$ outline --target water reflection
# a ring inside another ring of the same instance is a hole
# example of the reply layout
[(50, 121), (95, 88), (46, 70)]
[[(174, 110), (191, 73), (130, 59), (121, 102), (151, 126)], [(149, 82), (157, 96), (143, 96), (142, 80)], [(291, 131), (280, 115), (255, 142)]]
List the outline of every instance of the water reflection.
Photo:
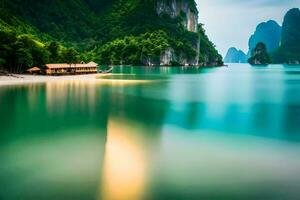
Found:
[(98, 174), (102, 165), (106, 131), (107, 117), (104, 112), (100, 114), (99, 109), (105, 111), (105, 99), (100, 97), (105, 96), (105, 91), (99, 91), (95, 84), (70, 81), (67, 82), (62, 82), (1, 88), (0, 93), (3, 94), (0, 106), (1, 117), (0, 176), (0, 184), (2, 189), (0, 193), (0, 199), (94, 199), (97, 195), (97, 190), (100, 184)]
[(90, 82), (80, 81), (57, 82), (0, 88), (0, 144), (0, 182), (1, 188), (0, 199), (101, 199), (105, 200), (150, 199), (253, 199), (273, 199), (277, 197), (281, 199), (295, 199), (299, 196), (300, 172), (299, 148), (300, 112), (300, 84), (297, 72), (300, 68), (294, 69), (278, 66), (263, 68), (254, 68), (241, 65), (217, 69), (155, 68), (117, 68), (123, 75), (112, 76)]
[(60, 81), (58, 82), (52, 82), (46, 83), (45, 90), (46, 90), (47, 112), (54, 113), (65, 112), (65, 107), (66, 109), (71, 101), (79, 107), (76, 108), (80, 109), (83, 113), (86, 110), (92, 112), (95, 107), (96, 100), (97, 85), (93, 82), (91, 83), (87, 82), (87, 83), (80, 81)]
[(284, 199), (293, 199), (299, 196), (300, 168), (300, 160), (297, 158), (300, 151), (299, 145), (273, 140), (267, 140), (259, 137), (230, 135), (222, 133), (207, 130), (197, 131), (192, 131), (183, 129), (179, 129), (173, 126), (169, 126), (164, 129), (161, 139), (161, 145), (159, 155), (155, 161), (155, 177), (153, 185), (153, 199), (190, 199), (262, 199), (260, 198), (273, 199), (280, 196)]
[(105, 156), (102, 186), (100, 190), (99, 199), (110, 200), (144, 199), (148, 196), (151, 170), (151, 161), (155, 151), (159, 145), (159, 140), (164, 120), (169, 108), (168, 102), (159, 100), (145, 98), (144, 95), (154, 91), (159, 87), (162, 91), (166, 89), (167, 85), (163, 84), (154, 83), (150, 85), (139, 84), (133, 85), (126, 85), (110, 88), (110, 93), (107, 103), (110, 108), (107, 127), (107, 141), (105, 147)]
[(147, 141), (143, 138), (143, 134), (147, 131), (143, 128), (138, 128), (136, 123), (115, 118), (110, 118), (109, 121), (107, 131), (107, 140), (105, 150), (104, 170), (102, 194), (100, 199), (109, 200), (143, 199), (145, 191), (145, 185), (146, 185), (148, 161), (146, 158), (145, 146)]

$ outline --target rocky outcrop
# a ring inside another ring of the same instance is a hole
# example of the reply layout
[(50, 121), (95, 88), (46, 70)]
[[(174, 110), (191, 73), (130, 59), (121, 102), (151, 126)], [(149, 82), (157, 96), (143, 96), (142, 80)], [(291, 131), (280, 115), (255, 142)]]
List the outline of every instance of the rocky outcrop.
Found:
[(247, 55), (241, 50), (239, 50), (233, 47), (231, 47), (228, 51), (225, 57), (224, 62), (227, 63), (246, 63), (247, 61)]
[(261, 42), (265, 44), (268, 51), (271, 52), (279, 48), (281, 37), (281, 26), (276, 22), (272, 20), (269, 20), (269, 21), (261, 23), (257, 26), (255, 31), (251, 37), (250, 38), (248, 43), (249, 47), (248, 57), (252, 56), (251, 55), (252, 50), (256, 47), (257, 44)]
[(272, 59), (274, 63), (298, 64), (300, 63), (300, 9), (298, 8), (293, 8), (287, 12), (284, 18), (283, 24), (282, 27), (282, 35), (281, 44), (278, 50), (272, 55)]
[(169, 48), (165, 50), (162, 54), (160, 58), (160, 65), (163, 66), (167, 66), (172, 65), (173, 56), (174, 54), (174, 50), (171, 48)]
[(156, 6), (156, 10), (158, 15), (167, 14), (171, 17), (174, 18), (184, 14), (184, 18), (183, 24), (186, 28), (189, 31), (193, 32), (197, 32), (198, 20), (198, 12), (196, 6), (190, 3), (192, 2), (188, 0), (157, 0)]
[(288, 11), (284, 18), (282, 30), (282, 39), (281, 44), (282, 46), (295, 47), (299, 49), (300, 49), (299, 45), (300, 43), (300, 10), (299, 8), (295, 8)]
[(291, 64), (299, 64), (300, 62), (300, 10), (299, 8), (295, 8), (288, 11), (284, 18), (282, 34), (281, 49), (283, 57), (283, 62)]
[[(186, 0), (156, 0), (156, 10), (157, 14), (161, 16), (165, 14), (173, 18), (180, 17), (184, 20), (182, 22), (187, 31), (198, 33), (198, 11), (196, 5), (194, 1)], [(170, 48), (163, 52), (161, 56), (161, 65), (170, 65), (173, 63), (177, 63), (180, 65), (199, 65), (199, 57), (198, 57), (200, 50), (200, 38), (192, 42), (192, 46), (196, 51), (198, 55), (193, 58), (187, 59), (186, 56), (180, 54), (176, 56), (174, 54), (174, 50)]]
[(260, 42), (261, 43), (258, 43), (252, 52), (252, 57), (249, 58), (248, 62), (252, 65), (267, 65), (271, 63), (272, 63), (271, 59), (267, 51), (266, 45), (264, 43)]

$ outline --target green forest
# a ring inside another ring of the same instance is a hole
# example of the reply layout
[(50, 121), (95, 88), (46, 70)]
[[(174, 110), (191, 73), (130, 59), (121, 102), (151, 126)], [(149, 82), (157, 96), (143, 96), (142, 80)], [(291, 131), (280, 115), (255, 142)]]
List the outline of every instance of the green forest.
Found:
[(9, 72), (16, 73), (23, 73), (27, 69), (33, 66), (43, 67), (47, 63), (75, 63), (83, 60), (88, 61), (84, 56), (86, 54), (81, 54), (74, 48), (67, 48), (63, 46), (57, 42), (52, 42), (44, 44), (37, 40), (31, 35), (18, 35), (13, 31), (4, 29), (0, 31), (0, 49), (1, 53), (0, 58), (0, 66), (3, 66), (3, 69)]
[[(10, 72), (21, 73), (33, 66), (41, 67), (47, 63), (71, 63), (83, 61), (87, 62), (92, 60), (102, 65), (143, 65), (149, 61), (156, 64), (160, 55), (167, 49), (172, 48), (176, 56), (188, 59), (199, 56), (200, 65), (222, 65), (222, 58), (206, 35), (202, 25), (199, 25), (199, 33), (188, 32), (181, 22), (187, 17), (185, 12), (174, 18), (165, 14), (158, 16), (155, 10), (156, 0), (95, 0), (63, 0), (0, 0), (0, 67)], [(197, 10), (195, 0), (188, 0), (191, 9)], [(199, 55), (195, 49), (199, 41), (201, 46)], [(175, 61), (171, 65), (179, 65)]]

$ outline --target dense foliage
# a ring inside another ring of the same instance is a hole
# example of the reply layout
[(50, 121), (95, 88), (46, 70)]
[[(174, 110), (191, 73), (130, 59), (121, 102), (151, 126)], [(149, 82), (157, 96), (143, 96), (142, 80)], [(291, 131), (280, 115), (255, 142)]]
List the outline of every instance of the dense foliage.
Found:
[(179, 57), (183, 54), (185, 54), (184, 58), (192, 59), (197, 55), (197, 51), (193, 48), (187, 42), (183, 41), (175, 40), (168, 36), (166, 32), (161, 30), (153, 32), (142, 34), (138, 36), (127, 36), (123, 38), (117, 39), (104, 45), (98, 49), (96, 55), (99, 55), (99, 63), (111, 64), (120, 65), (118, 64), (134, 65), (138, 65), (142, 64), (146, 65), (150, 64), (159, 65), (160, 60), (160, 56), (164, 53), (166, 49), (171, 48), (175, 50), (175, 54)]
[[(102, 44), (112, 40), (130, 35), (136, 36), (147, 32), (151, 32), (159, 30), (164, 30), (172, 36), (181, 38), (185, 37), (185, 30), (181, 23), (181, 18), (186, 16), (180, 16), (177, 18), (173, 19), (166, 15), (159, 18), (155, 10), (156, 0), (98, 0), (94, 1), (90, 0), (63, 0), (3, 0), (3, 4), (6, 15), (0, 18), (16, 27), (14, 25), (22, 26), (26, 23), (35, 28), (38, 32), (46, 33), (56, 39), (70, 45), (75, 45), (81, 49), (86, 49), (96, 44)], [(13, 16), (15, 18), (22, 19), (23, 23), (14, 23), (9, 19)], [(33, 33), (34, 31), (23, 29), (21, 33)], [(189, 2), (194, 2), (194, 0), (189, 0)]]
[(261, 42), (259, 43), (258, 43), (252, 52), (252, 56), (249, 58), (248, 62), (253, 65), (264, 65), (272, 63), (270, 56), (267, 51), (267, 48), (265, 44)]
[(208, 38), (203, 27), (204, 26), (200, 24), (198, 28), (200, 36), (200, 47), (199, 62), (203, 65), (212, 65), (219, 66), (223, 65), (223, 59), (216, 49), (215, 46)]
[[(102, 64), (129, 64), (134, 65), (152, 63), (159, 64), (158, 59), (163, 52), (171, 48), (174, 52), (175, 60), (188, 60), (197, 57), (197, 48), (199, 44), (199, 34), (187, 31), (181, 22), (187, 17), (185, 13), (181, 13), (178, 17), (172, 18), (165, 14), (158, 16), (156, 12), (155, 7), (157, 0), (64, 0), (1, 0), (0, 5), (0, 20), (1, 40), (5, 41), (1, 44), (1, 58), (0, 65), (11, 71), (16, 71), (20, 72), (25, 70), (31, 66), (41, 66), (47, 62), (69, 62), (73, 59), (68, 59), (69, 55), (73, 54), (82, 61), (94, 60)], [(199, 56), (200, 60), (203, 65), (221, 63), (222, 58), (215, 49), (214, 45), (210, 42), (205, 34), (204, 29), (200, 25), (201, 52)], [(26, 50), (25, 55), (26, 61), (17, 61), (18, 49)], [(24, 45), (16, 45), (26, 35), (28, 42)], [(188, 0), (190, 7), (196, 11), (196, 5), (194, 0)], [(57, 50), (57, 54), (52, 51), (55, 45), (58, 46)], [(18, 68), (16, 62), (22, 62)], [(5, 44), (11, 50), (6, 50)], [(12, 41), (7, 37), (14, 37)], [(37, 54), (33, 51), (40, 51)]]
[(282, 29), (282, 38), (281, 45), (277, 52), (276, 51), (273, 55), (274, 62), (279, 63), (300, 63), (300, 11), (298, 8), (294, 8), (289, 11), (285, 16)]
[(56, 62), (72, 63), (77, 62), (81, 59), (78, 52), (73, 48), (66, 48), (55, 42), (44, 44), (36, 40), (29, 35), (17, 35), (16, 32), (9, 30), (0, 30), (0, 68), (10, 72), (17, 73), (22, 73), (32, 66), (43, 67), (45, 63), (51, 62), (58, 63)]

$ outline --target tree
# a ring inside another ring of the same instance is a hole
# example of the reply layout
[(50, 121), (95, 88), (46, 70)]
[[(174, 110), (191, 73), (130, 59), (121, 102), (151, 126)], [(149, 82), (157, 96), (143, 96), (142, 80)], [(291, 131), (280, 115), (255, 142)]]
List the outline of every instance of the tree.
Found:
[(12, 31), (6, 30), (0, 30), (0, 59), (2, 59), (2, 63), (1, 65), (4, 70), (11, 71), (13, 67), (13, 64), (15, 59), (14, 54), (15, 49), (14, 46), (17, 40), (16, 34)]
[(60, 53), (61, 45), (57, 42), (52, 42), (46, 46), (46, 48), (49, 53), (49, 60), (50, 62), (55, 63), (59, 62), (60, 58)]
[(0, 69), (3, 69), (5, 65), (6, 61), (5, 59), (1, 58), (0, 59)]
[(269, 64), (271, 63), (271, 59), (267, 51), (266, 45), (263, 43), (261, 42), (257, 44), (255, 48), (252, 52), (252, 56), (253, 57), (249, 58), (248, 62), (253, 65), (264, 65)]
[(213, 65), (217, 65), (220, 66), (224, 64), (222, 56), (220, 55), (216, 49), (214, 44), (210, 41), (204, 29), (203, 24), (199, 24), (198, 27), (198, 32), (200, 36), (200, 46), (199, 61), (200, 65), (209, 66)]
[(79, 53), (73, 48), (68, 48), (70, 49), (66, 49), (63, 54), (63, 61), (69, 64), (75, 63), (79, 62)]
[(29, 50), (24, 48), (21, 48), (16, 51), (16, 58), (17, 68), (15, 68), (14, 72), (17, 73), (22, 73), (26, 71), (26, 69), (33, 64), (33, 58)]
[(47, 62), (48, 64), (49, 60), (50, 55), (49, 51), (46, 50), (48, 49), (41, 47), (37, 46), (33, 46), (31, 50), (31, 51), (33, 58), (33, 65), (39, 67), (43, 67)]

